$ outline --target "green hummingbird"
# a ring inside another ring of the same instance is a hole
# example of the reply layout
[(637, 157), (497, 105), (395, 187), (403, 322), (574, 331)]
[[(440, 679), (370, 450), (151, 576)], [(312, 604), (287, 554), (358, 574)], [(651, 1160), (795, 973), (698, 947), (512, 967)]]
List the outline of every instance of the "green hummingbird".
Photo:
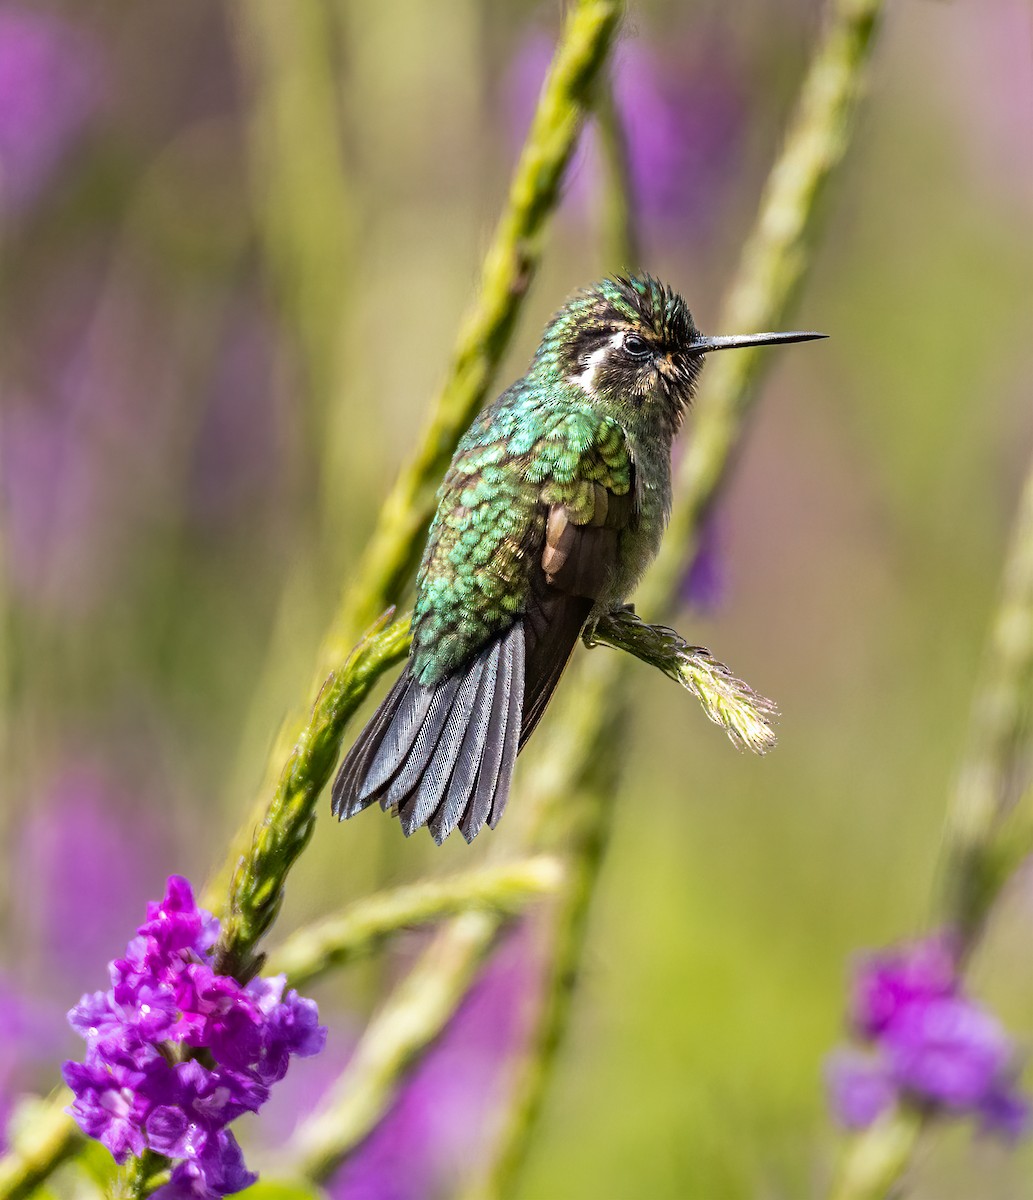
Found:
[(442, 485), (417, 579), (411, 650), (405, 669), (347, 754), (332, 787), (332, 810), (339, 820), (354, 816), (375, 801), (398, 815), (406, 837), (426, 823), (438, 845), (457, 827), (469, 843), (486, 823), (494, 828), (506, 807), (515, 760), (540, 719), (580, 634), (602, 615), (623, 604), (658, 551), (671, 508), (671, 449), (708, 353), (729, 348), (811, 340), (825, 335), (809, 331), (708, 338), (699, 332), (682, 297), (652, 277), (610, 277), (574, 295), (550, 320), (527, 373), (478, 416), (460, 442)]

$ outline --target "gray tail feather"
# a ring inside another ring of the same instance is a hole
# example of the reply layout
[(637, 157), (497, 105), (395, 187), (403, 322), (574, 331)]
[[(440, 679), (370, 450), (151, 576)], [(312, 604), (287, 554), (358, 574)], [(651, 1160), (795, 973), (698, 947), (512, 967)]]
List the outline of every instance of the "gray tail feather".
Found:
[(332, 810), (339, 820), (352, 817), (375, 802), (397, 813), (406, 837), (426, 823), (438, 845), (457, 827), (469, 843), (486, 823), (495, 827), (506, 804), (520, 737), (524, 690), (525, 646), (523, 622), (517, 620), (509, 629), (495, 638), (464, 668), (428, 687), (416, 682), (408, 665), (343, 761), (332, 788)]

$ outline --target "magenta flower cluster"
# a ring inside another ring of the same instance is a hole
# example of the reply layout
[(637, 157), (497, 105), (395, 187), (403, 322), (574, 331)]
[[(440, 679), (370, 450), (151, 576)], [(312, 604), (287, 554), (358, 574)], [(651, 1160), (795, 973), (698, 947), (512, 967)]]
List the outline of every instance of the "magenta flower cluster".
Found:
[(285, 977), (256, 978), (243, 987), (233, 978), (216, 974), (208, 963), (220, 928), (214, 916), (196, 906), (189, 881), (172, 875), (163, 902), (148, 904), (147, 919), (128, 946), (125, 957), (110, 963), (111, 989), (85, 996), (69, 1014), (70, 1023), (88, 1042), (84, 1063), (65, 1062), (63, 1074), (76, 1099), (69, 1110), (86, 1134), (101, 1141), (119, 1163), (148, 1149), (177, 1160), (169, 1183), (154, 1194), (162, 1200), (213, 1199), (248, 1187), (257, 1177), (246, 1169), (239, 1146), (226, 1126), (243, 1112), (256, 1112), (268, 1098), (271, 1085), (284, 1077), (291, 1055), (311, 1056), (323, 1049), (327, 1030), (319, 1025), (316, 1004), (292, 991), (284, 995)]
[(862, 961), (855, 978), (850, 1017), (853, 1034), (868, 1046), (868, 1051), (842, 1050), (833, 1055), (827, 1067), (831, 1104), (839, 1120), (849, 1128), (865, 1128), (902, 1100), (944, 1114), (975, 1116), (983, 1129), (1013, 1141), (1029, 1129), (1030, 1106), (1016, 1088), (1017, 1058), (1014, 1045), (996, 1018), (963, 992), (949, 937), (935, 937), (870, 957)]

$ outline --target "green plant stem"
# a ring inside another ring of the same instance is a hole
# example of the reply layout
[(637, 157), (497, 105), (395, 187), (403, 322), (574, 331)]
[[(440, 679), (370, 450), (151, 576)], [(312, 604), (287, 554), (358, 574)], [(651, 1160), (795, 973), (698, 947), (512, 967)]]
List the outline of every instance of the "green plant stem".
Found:
[[(947, 815), (932, 925), (956, 932), (962, 965), (971, 957), (993, 906), (1007, 882), (1033, 849), (1033, 786), (1015, 803), (1015, 793), (1033, 756), (1033, 463), (1022, 493), (1003, 577), (1001, 597), (991, 630), (987, 655), (972, 710), (967, 749)], [(929, 1118), (902, 1107), (884, 1121), (848, 1139), (830, 1192), (830, 1200), (879, 1200), (891, 1194), (910, 1163), (919, 1135)]]
[(281, 905), (287, 873), (310, 839), (315, 819), (315, 803), (336, 764), (343, 729), (382, 672), (406, 656), (410, 638), (408, 620), (388, 624), (390, 612), (362, 640), (342, 667), (328, 677), (320, 690), (309, 721), (298, 738), (282, 770), (273, 798), (252, 836), (251, 846), (239, 861), (232, 878), (229, 903), (221, 914), (222, 930), (216, 953), (216, 968), (243, 981), (255, 975), (262, 963), (253, 948), (275, 919)]
[(580, 774), (577, 787), (564, 795), (564, 811), (575, 824), (567, 838), (569, 865), (567, 881), (553, 915), (550, 947), (542, 987), (542, 1002), (507, 1105), (505, 1129), (484, 1180), (474, 1180), (466, 1200), (483, 1200), (508, 1193), (511, 1184), (518, 1178), (524, 1157), (568, 1025), (581, 970), (592, 899), (610, 838), (619, 764), (620, 732), (625, 714), (623, 705), (609, 706), (606, 718), (606, 734), (596, 756)]
[(910, 1110), (902, 1110), (888, 1118), (878, 1122), (861, 1137), (853, 1139), (845, 1152), (838, 1175), (829, 1194), (829, 1200), (874, 1200), (891, 1196), (906, 1170), (919, 1139), (923, 1125), (922, 1116)]
[(115, 1174), (111, 1191), (112, 1200), (134, 1200), (138, 1197), (147, 1196), (169, 1181), (169, 1159), (150, 1150), (145, 1150), (141, 1156), (132, 1158)]
[(611, 71), (604, 86), (599, 87), (595, 111), (604, 173), (604, 185), (600, 193), (602, 237), (606, 273), (638, 271), (641, 261), (641, 240), (637, 222), (626, 134), (615, 100)]
[(328, 434), (330, 409), (341, 402), (342, 358), (354, 243), (355, 208), (345, 169), (331, 49), (335, 42), (333, 7), (321, 4), (284, 5), (278, 0), (234, 0), (228, 10), (239, 62), (250, 94), (247, 149), (259, 238), (276, 299), (300, 350), (309, 402), (301, 411), (308, 420), (307, 437), (314, 459), (321, 463), (322, 512), (330, 521), (348, 509), (333, 467), (333, 444)]
[[(851, 115), (858, 100), (880, 3), (835, 4), (828, 27), (806, 79), (784, 150), (769, 178), (758, 220), (726, 308), (726, 328), (748, 331), (776, 326), (791, 303), (806, 264), (805, 239), (822, 187), (844, 153)], [(520, 844), (539, 847), (560, 836), (564, 823), (564, 804), (604, 744), (626, 659), (621, 656), (588, 655), (557, 701), (549, 735), (543, 729), (521, 784), (521, 802), (510, 819), (521, 829)], [(685, 563), (691, 556), (696, 524), (728, 471), (749, 410), (760, 361), (746, 350), (728, 360), (751, 354), (749, 369), (704, 376), (694, 435), (706, 448), (696, 465), (679, 473), (675, 501), (676, 524), (642, 590), (651, 606), (663, 610), (669, 606)], [(407, 1066), (436, 1038), (453, 1011), (443, 1006), (437, 1013), (438, 1020), (419, 1023), (420, 1046), (410, 1030), (404, 1041), (404, 1053), (385, 1044), (379, 1057), (374, 1044), (391, 1030), (386, 1026), (369, 1029), (361, 1044), (377, 1069), (354, 1064), (341, 1080), (341, 1092), (354, 1112), (374, 1096), (380, 1111), (365, 1107), (365, 1122), (335, 1139), (334, 1162), (339, 1162), (367, 1135), (394, 1096), (399, 1078), (385, 1075), (385, 1063)], [(415, 969), (453, 972), (452, 983), (469, 977), (499, 927), (481, 927), (483, 940), (469, 946), (467, 931), (447, 925)], [(537, 1074), (537, 1084), (519, 1089), (521, 1110), (509, 1112), (514, 1141), (499, 1150), (510, 1174), (499, 1185), (509, 1188), (515, 1181), (548, 1074), (532, 1062), (526, 1069)], [(549, 1023), (561, 1025), (565, 1004), (545, 1000)], [(556, 1033), (538, 1033), (537, 1046), (553, 1046)], [(398, 996), (387, 1000), (385, 1012), (393, 1012)], [(462, 988), (447, 989), (458, 1004)], [(567, 910), (579, 922), (577, 903)], [(576, 867), (570, 878), (584, 878)]]
[(483, 909), (503, 917), (517, 914), (533, 900), (555, 893), (563, 883), (564, 869), (560, 858), (543, 855), (406, 886), (360, 899), (339, 915), (298, 931), (270, 955), (266, 969), (272, 973), (286, 972), (290, 986), (300, 988), (329, 971), (345, 965), (375, 950), (383, 940), (399, 932), (471, 910)]
[[(1002, 581), (1001, 594), (970, 719), (967, 744), (947, 820), (938, 899), (942, 921), (960, 932), (966, 945), (974, 943), (1005, 879), (1010, 875), (1014, 854), (1007, 849), (1014, 839), (1016, 823), (1007, 820), (1021, 789), (1028, 784), (1033, 763), (1033, 516), (1033, 467), (1031, 463), (1020, 500)], [(1020, 825), (1025, 805), (1017, 816)]]
[(492, 946), (502, 918), (492, 912), (468, 912), (450, 922), (448, 938), (438, 937), (370, 1023), (348, 1068), (317, 1115), (305, 1122), (291, 1144), (289, 1159), (291, 1169), (319, 1182), (327, 1179), (348, 1151), (358, 1145), (378, 1123), (393, 1099), (397, 1082), (447, 1022), (477, 974), (478, 968)]

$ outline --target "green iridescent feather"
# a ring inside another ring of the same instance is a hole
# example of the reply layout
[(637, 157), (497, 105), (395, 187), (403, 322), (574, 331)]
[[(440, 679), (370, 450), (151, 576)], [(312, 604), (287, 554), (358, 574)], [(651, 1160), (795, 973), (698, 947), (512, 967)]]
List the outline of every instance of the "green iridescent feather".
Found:
[(534, 555), (540, 557), (549, 505), (564, 503), (575, 522), (591, 520), (595, 482), (619, 496), (630, 492), (633, 468), (624, 433), (619, 423), (589, 409), (571, 386), (556, 381), (547, 389), (524, 380), (507, 391), (481, 415), (462, 440), (439, 494), (439, 504), (417, 580), (418, 598), (413, 621), (413, 670), (420, 682), (428, 686), (462, 663), (522, 612), (528, 599)]

